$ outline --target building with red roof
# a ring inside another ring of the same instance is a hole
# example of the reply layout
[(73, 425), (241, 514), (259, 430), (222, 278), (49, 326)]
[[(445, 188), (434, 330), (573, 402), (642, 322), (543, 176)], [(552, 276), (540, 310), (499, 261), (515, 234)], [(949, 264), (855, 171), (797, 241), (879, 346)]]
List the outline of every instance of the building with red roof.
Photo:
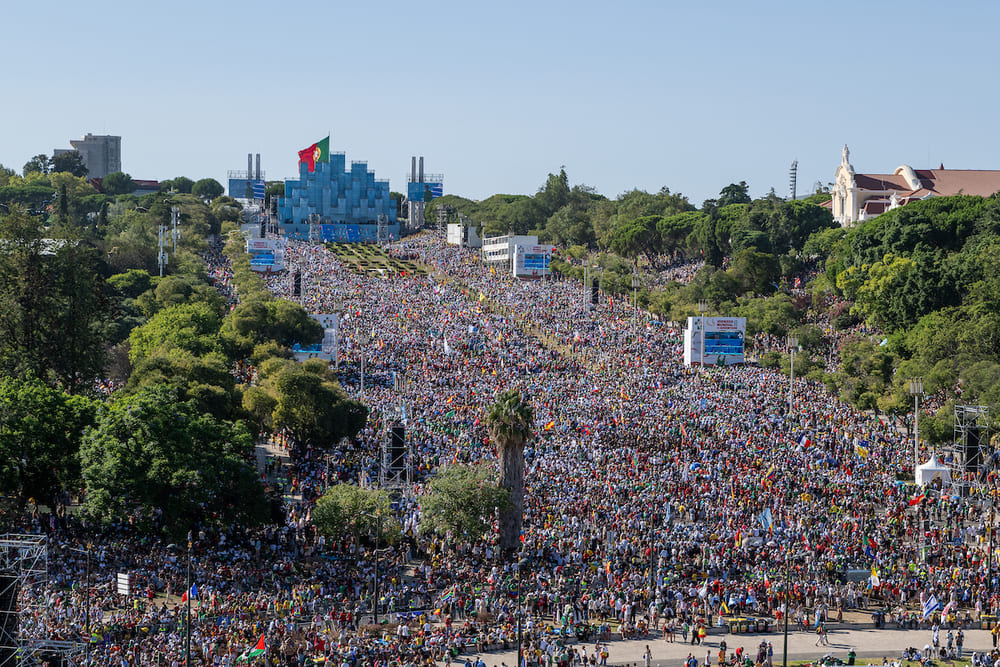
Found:
[(850, 226), (911, 202), (938, 196), (969, 195), (990, 196), (1000, 191), (1000, 170), (958, 170), (945, 168), (916, 170), (907, 165), (900, 165), (892, 174), (857, 174), (849, 161), (849, 148), (845, 145), (842, 152), (842, 160), (836, 171), (830, 206), (835, 220), (845, 227)]

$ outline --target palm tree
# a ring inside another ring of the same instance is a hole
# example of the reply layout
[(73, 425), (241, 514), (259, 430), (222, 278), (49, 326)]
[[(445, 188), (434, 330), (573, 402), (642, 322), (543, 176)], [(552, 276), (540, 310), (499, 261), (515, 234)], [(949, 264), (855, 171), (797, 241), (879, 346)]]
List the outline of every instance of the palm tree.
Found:
[(500, 508), (499, 525), (499, 545), (501, 550), (508, 553), (515, 551), (518, 547), (523, 518), (524, 502), (524, 445), (532, 435), (533, 413), (531, 405), (518, 390), (512, 389), (501, 393), (489, 411), (486, 421), (490, 436), (496, 447), (500, 466), (499, 486), (508, 491), (510, 502), (506, 507)]

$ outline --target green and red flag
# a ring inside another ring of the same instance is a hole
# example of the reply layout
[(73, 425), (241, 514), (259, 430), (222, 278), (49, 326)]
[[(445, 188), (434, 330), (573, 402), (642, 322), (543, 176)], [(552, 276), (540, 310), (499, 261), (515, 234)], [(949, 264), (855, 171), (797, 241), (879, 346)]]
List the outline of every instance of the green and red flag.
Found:
[(264, 635), (261, 636), (255, 647), (246, 651), (237, 658), (237, 662), (244, 662), (263, 655), (266, 651), (266, 647)]
[(319, 162), (329, 162), (329, 135), (327, 137), (298, 152), (299, 158), (299, 164), (306, 164), (309, 172), (315, 171), (315, 164)]

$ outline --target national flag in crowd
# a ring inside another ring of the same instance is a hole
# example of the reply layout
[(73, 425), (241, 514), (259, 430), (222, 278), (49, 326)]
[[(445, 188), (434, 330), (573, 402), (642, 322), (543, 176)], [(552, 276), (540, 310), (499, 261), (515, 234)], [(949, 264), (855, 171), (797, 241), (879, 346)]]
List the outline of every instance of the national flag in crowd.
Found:
[(266, 651), (266, 647), (264, 635), (261, 635), (260, 639), (254, 647), (247, 650), (237, 658), (237, 662), (244, 662), (263, 655)]
[(184, 592), (181, 599), (181, 602), (187, 602), (189, 598), (193, 599), (197, 598), (198, 593), (196, 583), (193, 583), (190, 589)]
[(772, 464), (767, 472), (764, 477), (765, 481), (769, 483), (773, 482), (776, 478), (776, 470)]
[(802, 282), (800, 277), (796, 277), (794, 283), (794, 287), (797, 288), (801, 287)]
[(545, 431), (549, 431), (553, 429), (555, 425), (555, 421), (550, 421), (544, 425), (543, 430)]
[(773, 529), (773, 517), (770, 508), (765, 508), (765, 510), (760, 514), (758, 518), (764, 529), (770, 531)]
[(940, 604), (935, 596), (932, 594), (924, 603), (922, 608), (923, 614), (923, 618), (926, 618), (940, 607)]
[(329, 135), (327, 137), (298, 152), (299, 156), (299, 164), (306, 164), (309, 172), (315, 172), (315, 163), (322, 162), (329, 162)]
[(682, 440), (686, 440), (688, 437), (685, 426), (683, 422), (682, 421), (680, 425), (680, 429), (682, 436)]
[(870, 452), (868, 448), (864, 445), (867, 445), (867, 441), (861, 441), (855, 444), (855, 454), (860, 458), (866, 458), (869, 456)]
[(919, 504), (925, 499), (926, 495), (924, 491), (921, 491), (920, 493), (911, 498), (908, 502), (908, 506), (914, 506)]

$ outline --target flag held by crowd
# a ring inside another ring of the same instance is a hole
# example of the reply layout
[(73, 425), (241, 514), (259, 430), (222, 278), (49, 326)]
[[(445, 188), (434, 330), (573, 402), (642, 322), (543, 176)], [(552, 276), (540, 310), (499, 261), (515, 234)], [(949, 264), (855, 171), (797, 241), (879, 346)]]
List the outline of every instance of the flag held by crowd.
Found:
[(263, 655), (266, 651), (265, 636), (262, 634), (256, 645), (252, 648), (250, 648), (237, 658), (237, 662), (245, 662)]
[(935, 595), (931, 595), (923, 604), (922, 608), (923, 616), (926, 619), (931, 614), (939, 609), (941, 606)]
[(182, 596), (181, 602), (186, 602), (190, 599), (196, 599), (198, 595), (198, 592), (196, 583), (192, 583), (191, 589), (185, 591)]

